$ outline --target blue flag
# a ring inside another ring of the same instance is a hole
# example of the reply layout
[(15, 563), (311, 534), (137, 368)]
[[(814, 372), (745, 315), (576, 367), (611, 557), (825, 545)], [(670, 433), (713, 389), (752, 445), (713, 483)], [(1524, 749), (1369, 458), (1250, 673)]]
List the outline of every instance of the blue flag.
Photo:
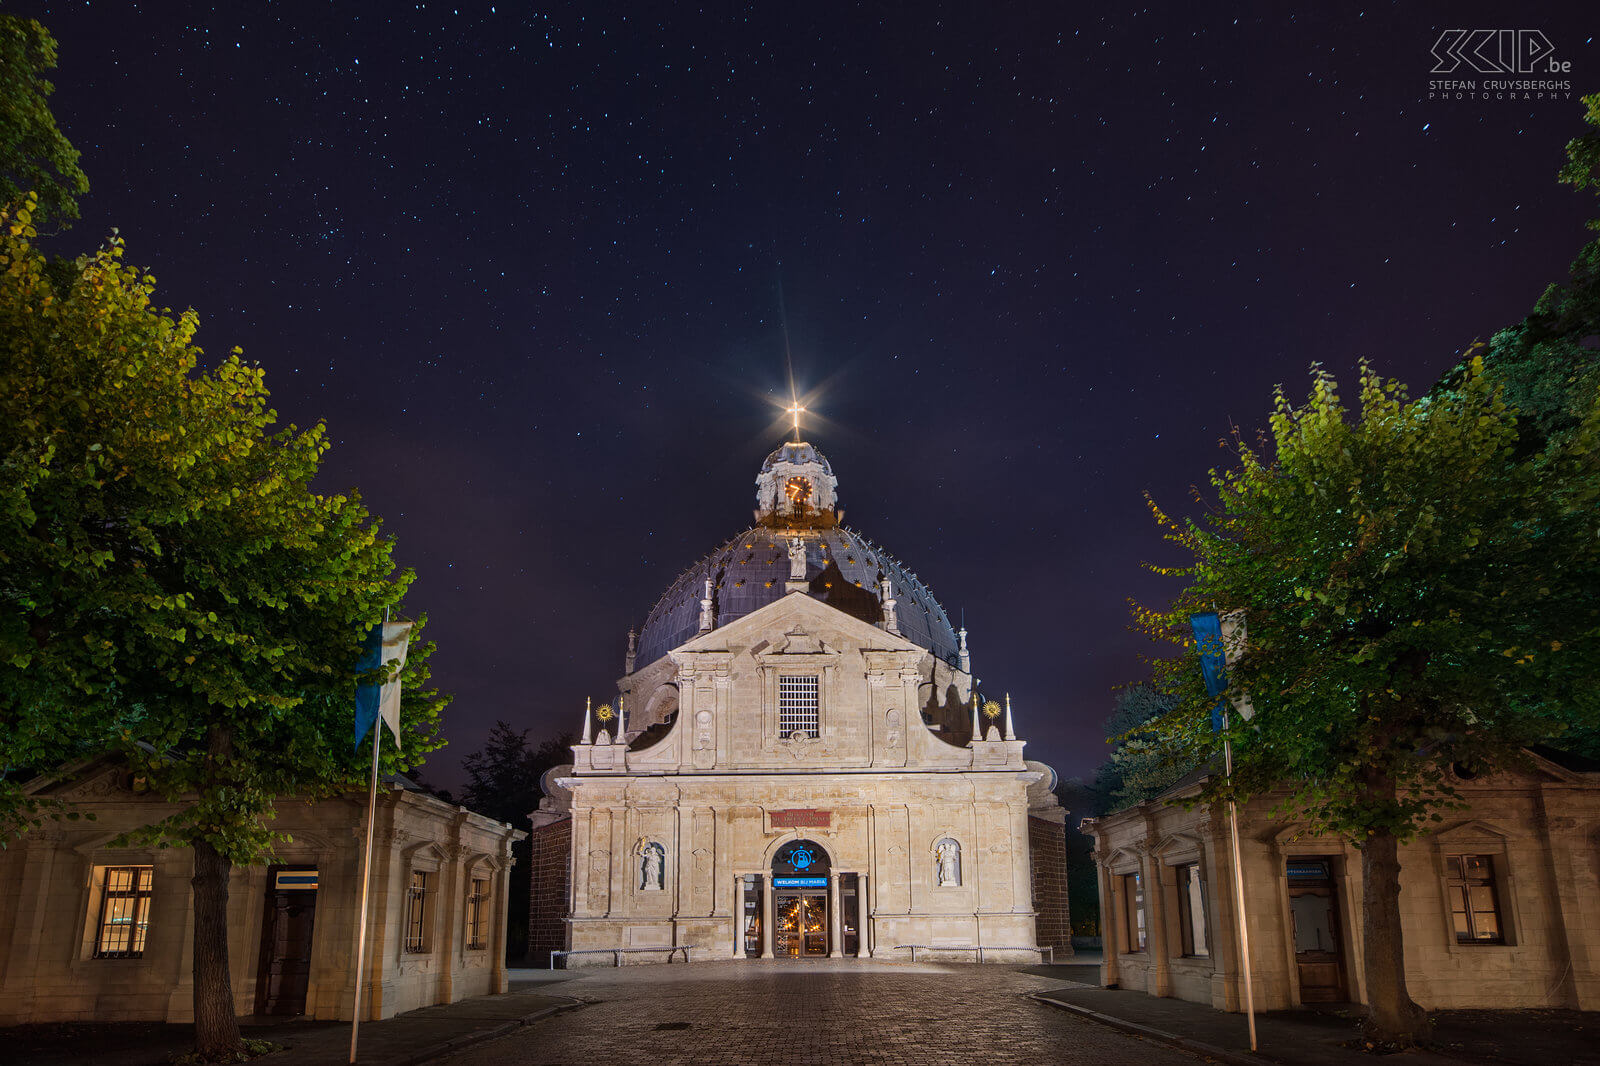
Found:
[[(355, 696), (355, 710), (353, 746), (358, 748), (363, 738), (372, 731), (379, 712), (381, 687), (377, 684), (358, 684)], [(382, 664), (383, 624), (375, 624), (363, 642), (362, 651), (356, 665), (357, 670), (363, 673), (377, 669)]]
[(1222, 731), (1225, 701), (1220, 698), (1227, 687), (1226, 658), (1222, 636), (1220, 619), (1216, 611), (1190, 615), (1190, 621), (1196, 640), (1203, 677), (1208, 694), (1218, 700), (1211, 712), (1212, 726), (1214, 733)]

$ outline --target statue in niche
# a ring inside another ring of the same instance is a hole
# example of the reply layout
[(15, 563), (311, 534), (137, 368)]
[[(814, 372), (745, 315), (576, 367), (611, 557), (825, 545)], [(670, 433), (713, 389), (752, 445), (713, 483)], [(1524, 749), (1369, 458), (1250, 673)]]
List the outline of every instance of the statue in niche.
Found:
[(806, 575), (806, 548), (803, 539), (794, 536), (788, 540), (788, 554), (790, 566), (790, 580), (803, 580)]
[(702, 709), (695, 714), (696, 734), (694, 746), (695, 750), (706, 750), (712, 748), (712, 714), (707, 710)]
[(960, 883), (960, 845), (950, 838), (944, 838), (936, 846), (938, 887), (958, 887)]
[(664, 862), (664, 850), (659, 843), (648, 843), (642, 849), (641, 867), (642, 873), (641, 889), (649, 891), (663, 889), (662, 881)]

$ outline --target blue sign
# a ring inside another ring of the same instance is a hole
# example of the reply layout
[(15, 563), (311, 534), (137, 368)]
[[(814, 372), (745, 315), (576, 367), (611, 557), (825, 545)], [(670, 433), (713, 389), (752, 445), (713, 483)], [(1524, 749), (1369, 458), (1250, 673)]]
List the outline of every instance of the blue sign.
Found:
[(801, 846), (797, 846), (791, 850), (788, 859), (789, 863), (799, 870), (804, 870), (811, 866), (816, 860), (815, 853)]
[(773, 877), (773, 884), (775, 888), (820, 888), (827, 887), (828, 881), (827, 877)]

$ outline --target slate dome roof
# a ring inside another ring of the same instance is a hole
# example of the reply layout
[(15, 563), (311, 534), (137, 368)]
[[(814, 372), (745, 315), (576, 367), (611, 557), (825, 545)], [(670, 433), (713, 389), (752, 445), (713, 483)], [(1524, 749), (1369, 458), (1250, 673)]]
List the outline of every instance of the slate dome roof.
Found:
[[(733, 538), (681, 574), (652, 609), (638, 637), (637, 668), (647, 665), (697, 635), (706, 579), (712, 579), (716, 605), (715, 623), (720, 627), (783, 597), (790, 574), (787, 531), (757, 525)], [(904, 564), (859, 533), (842, 526), (806, 532), (808, 595), (873, 625), (883, 620), (879, 594), (881, 577), (888, 577), (892, 583), (899, 633), (954, 666), (958, 659), (958, 642), (947, 615), (926, 586)], [(807, 449), (811, 454), (789, 461), (827, 463), (810, 445), (790, 443), (774, 452), (762, 469), (769, 470), (790, 449)]]
[(817, 464), (830, 476), (833, 472), (831, 466), (827, 460), (814, 446), (807, 442), (786, 442), (767, 456), (761, 468), (761, 474), (766, 474), (772, 471), (779, 462), (786, 462), (796, 464)]

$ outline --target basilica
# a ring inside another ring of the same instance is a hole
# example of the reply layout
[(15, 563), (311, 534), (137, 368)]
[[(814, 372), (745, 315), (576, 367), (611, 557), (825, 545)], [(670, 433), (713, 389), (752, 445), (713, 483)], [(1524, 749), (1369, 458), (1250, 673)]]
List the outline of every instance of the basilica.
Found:
[(610, 698), (586, 708), (572, 762), (546, 774), (540, 810), (533, 812), (529, 956), (574, 966), (756, 957), (932, 958), (1014, 963), (1070, 954), (1062, 811), (1053, 795), (1054, 771), (1024, 759), (1026, 712), (1003, 694), (979, 691), (967, 644), (930, 591), (904, 563), (842, 522), (837, 479), (826, 457), (798, 439), (769, 454), (756, 477), (755, 523), (682, 573), (628, 641), (624, 672)]

